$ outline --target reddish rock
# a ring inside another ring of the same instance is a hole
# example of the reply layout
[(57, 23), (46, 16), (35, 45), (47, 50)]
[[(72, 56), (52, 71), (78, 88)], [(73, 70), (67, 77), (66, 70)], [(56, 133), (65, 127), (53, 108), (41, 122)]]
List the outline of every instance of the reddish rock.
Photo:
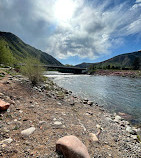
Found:
[(124, 118), (125, 119), (131, 119), (132, 117), (132, 116), (126, 113), (119, 112), (118, 115)]
[(56, 150), (58, 153), (62, 153), (64, 157), (65, 158), (90, 158), (89, 153), (88, 155), (88, 151), (85, 145), (76, 137), (72, 135), (68, 136), (66, 136), (59, 139), (56, 143)]
[(8, 109), (10, 105), (10, 104), (0, 99), (0, 111), (4, 111)]

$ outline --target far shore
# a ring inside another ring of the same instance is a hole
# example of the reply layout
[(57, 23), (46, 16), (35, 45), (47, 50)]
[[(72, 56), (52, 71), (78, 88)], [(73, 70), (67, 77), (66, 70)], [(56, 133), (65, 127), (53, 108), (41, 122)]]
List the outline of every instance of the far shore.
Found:
[(101, 75), (105, 76), (103, 75), (110, 76), (117, 76), (128, 77), (137, 78), (141, 78), (141, 70), (107, 70), (109, 69), (105, 70), (99, 69), (97, 70), (93, 71), (95, 72), (90, 73), (90, 75)]

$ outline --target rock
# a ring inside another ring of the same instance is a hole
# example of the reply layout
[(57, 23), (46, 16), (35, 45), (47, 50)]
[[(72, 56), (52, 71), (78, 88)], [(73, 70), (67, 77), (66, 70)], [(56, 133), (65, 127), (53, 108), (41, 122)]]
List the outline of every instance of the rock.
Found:
[(120, 116), (116, 115), (114, 121), (119, 123), (120, 122), (122, 118)]
[[(1, 144), (2, 148), (6, 148), (7, 146), (7, 144), (2, 144), (2, 146)], [(0, 154), (0, 156), (1, 156), (1, 155)]]
[(0, 97), (3, 96), (5, 95), (2, 93), (0, 93)]
[(15, 105), (15, 101), (11, 100), (9, 102), (14, 105)]
[(31, 105), (27, 108), (34, 108), (34, 105)]
[(21, 132), (22, 135), (27, 136), (31, 134), (35, 131), (35, 127), (31, 127), (27, 129), (22, 131)]
[(83, 100), (83, 104), (87, 104), (89, 102), (87, 100)]
[(131, 138), (135, 139), (133, 140), (138, 140), (137, 135), (131, 135)]
[(134, 127), (132, 127), (132, 130), (137, 133), (139, 129), (138, 129)]
[(4, 126), (3, 130), (6, 134), (7, 133), (10, 131), (5, 127)]
[(65, 158), (90, 158), (89, 153), (88, 155), (88, 151), (86, 147), (76, 136), (70, 135), (71, 136), (66, 136), (59, 139), (56, 143), (56, 150), (58, 153), (62, 153), (64, 157)]
[(96, 135), (92, 133), (89, 133), (90, 139), (90, 140), (94, 142), (98, 142), (99, 141)]
[(0, 99), (0, 111), (4, 111), (8, 109), (10, 105), (10, 103), (8, 103)]
[(63, 124), (59, 121), (56, 121), (55, 120), (54, 125), (61, 125)]
[(59, 102), (56, 104), (61, 105), (63, 105)]
[(5, 81), (4, 84), (11, 84), (11, 82), (9, 81)]
[(131, 124), (127, 121), (123, 121), (125, 122), (125, 125), (129, 125)]
[(10, 113), (10, 109), (7, 109), (7, 112)]
[(125, 119), (130, 119), (132, 116), (128, 114), (120, 112), (118, 112), (118, 115)]
[(93, 113), (94, 112), (89, 111), (85, 113), (87, 114), (85, 115), (91, 115), (92, 117)]
[(131, 134), (135, 134), (135, 130), (134, 132), (131, 127), (127, 125), (126, 127), (126, 131), (130, 133)]
[(45, 121), (39, 121), (40, 126), (42, 124), (48, 123)]
[(95, 103), (96, 106), (98, 106), (98, 103)]
[(72, 93), (72, 91), (69, 91), (70, 96)]
[(76, 99), (77, 97), (78, 96), (74, 96), (72, 97)]
[(23, 113), (23, 111), (21, 110), (19, 110), (19, 113)]
[(56, 121), (58, 119), (54, 118), (53, 117), (53, 121)]
[(9, 144), (14, 140), (10, 138), (9, 138), (7, 139), (6, 139), (0, 142), (0, 144)]
[(66, 94), (70, 94), (69, 93), (66, 89), (64, 93)]
[(13, 80), (13, 77), (12, 76), (7, 79), (9, 80)]
[(100, 111), (104, 112), (106, 110), (103, 108), (99, 108)]
[(83, 100), (88, 102), (88, 99), (87, 98), (83, 98), (85, 99)]
[(93, 104), (93, 102), (92, 101), (88, 101), (88, 105), (92, 106)]
[(104, 118), (109, 122), (110, 122), (114, 121), (109, 117)]
[(62, 99), (64, 99), (64, 96), (62, 95), (57, 95), (57, 98), (61, 100)]
[(72, 100), (71, 99), (70, 104), (71, 106), (75, 105), (75, 102)]
[(97, 129), (101, 129), (101, 125), (98, 124), (96, 125)]
[(108, 155), (109, 157), (113, 157), (112, 156), (109, 152)]

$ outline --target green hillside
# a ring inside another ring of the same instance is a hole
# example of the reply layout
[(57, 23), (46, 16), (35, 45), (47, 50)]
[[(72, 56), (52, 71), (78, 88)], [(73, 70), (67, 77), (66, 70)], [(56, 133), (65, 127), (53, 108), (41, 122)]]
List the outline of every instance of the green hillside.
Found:
[(91, 69), (133, 69), (134, 65), (137, 64), (139, 65), (139, 69), (141, 69), (141, 51), (137, 51), (137, 52), (128, 53), (119, 55), (107, 60), (103, 61), (104, 62), (95, 63), (91, 64), (93, 63), (83, 63), (76, 66), (78, 67), (80, 67), (87, 68), (85, 67), (89, 68), (88, 67)]
[[(38, 57), (42, 63), (52, 65), (59, 66), (63, 65), (60, 62), (50, 55), (35, 48), (25, 43), (19, 38), (15, 35), (11, 33), (7, 32), (0, 32), (0, 56), (1, 56), (5, 53), (7, 53), (11, 58), (13, 60), (17, 62), (23, 62), (21, 61), (27, 57)], [(0, 61), (1, 63), (1, 59)]]
[(137, 51), (137, 52), (128, 53), (119, 55), (105, 61), (98, 63), (93, 64), (94, 67), (97, 68), (107, 69), (108, 67), (108, 69), (110, 68), (117, 69), (115, 68), (120, 69), (132, 69), (134, 64), (134, 61), (135, 63), (138, 59), (140, 66), (141, 64), (141, 51)]

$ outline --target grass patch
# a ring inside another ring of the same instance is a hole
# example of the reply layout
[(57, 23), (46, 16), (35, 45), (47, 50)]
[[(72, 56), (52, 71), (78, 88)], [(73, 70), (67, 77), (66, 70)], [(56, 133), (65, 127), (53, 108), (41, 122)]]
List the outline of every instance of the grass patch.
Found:
[(137, 135), (137, 138), (140, 143), (141, 141), (141, 139), (139, 135)]

